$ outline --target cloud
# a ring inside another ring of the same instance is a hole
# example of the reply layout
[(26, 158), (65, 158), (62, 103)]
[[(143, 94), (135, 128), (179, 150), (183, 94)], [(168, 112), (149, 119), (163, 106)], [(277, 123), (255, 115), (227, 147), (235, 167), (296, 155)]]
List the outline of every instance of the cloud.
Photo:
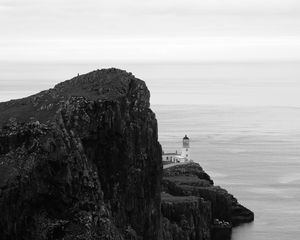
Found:
[(33, 5), (38, 3), (38, 1), (36, 0), (28, 0), (24, 1), (20, 0), (0, 0), (0, 6), (4, 7), (13, 8), (20, 8), (20, 7)]
[(206, 1), (188, 0), (184, 1), (178, 0), (166, 0), (162, 1), (158, 0), (148, 1), (142, 1), (128, 0), (124, 5), (130, 6), (128, 9), (131, 13), (155, 15), (175, 15), (180, 16), (203, 15), (263, 15), (300, 14), (300, 2), (296, 0), (266, 0), (262, 1), (258, 0), (245, 0), (241, 1), (231, 0), (225, 0), (221, 1), (217, 0), (204, 0)]
[(148, 38), (109, 39), (90, 39), (86, 38), (78, 39), (39, 40), (3, 42), (0, 46), (3, 50), (1, 55), (0, 60), (4, 61), (17, 59), (23, 61), (78, 61), (145, 61), (243, 61), (295, 61), (300, 60), (300, 42), (298, 37), (270, 37), (266, 38), (256, 37), (203, 37), (201, 38), (184, 38), (180, 39), (160, 38), (146, 39)]
[[(103, 1), (95, 0), (63, 0), (27, 0), (0, 0), (0, 8), (10, 8), (9, 10), (1, 9), (0, 20), (1, 37), (0, 42), (1, 58), (22, 59), (35, 59), (39, 58), (54, 59), (69, 58), (74, 54), (85, 59), (103, 56), (107, 58), (134, 59), (140, 58), (147, 59), (172, 59), (178, 54), (195, 59), (204, 58), (219, 58), (222, 52), (224, 58), (236, 58), (240, 55), (239, 50), (246, 56), (247, 51), (254, 59), (253, 50), (253, 40), (257, 49), (264, 48), (264, 57), (276, 57), (289, 54), (293, 59), (295, 55), (288, 46), (289, 40), (281, 42), (271, 47), (266, 46), (264, 39), (274, 42), (274, 39), (287, 39), (291, 37), (300, 38), (300, 2), (295, 0), (245, 0), (241, 1), (229, 0), (205, 0), (201, 1), (191, 0), (154, 0), (150, 1), (132, 0)], [(203, 39), (210, 39), (214, 44), (207, 45)], [(230, 44), (223, 39), (229, 39), (235, 44)], [(297, 50), (298, 45), (293, 42), (290, 46), (294, 46)], [(279, 51), (277, 55), (271, 51)], [(114, 40), (119, 39), (119, 43)], [(229, 51), (239, 51), (233, 53)]]

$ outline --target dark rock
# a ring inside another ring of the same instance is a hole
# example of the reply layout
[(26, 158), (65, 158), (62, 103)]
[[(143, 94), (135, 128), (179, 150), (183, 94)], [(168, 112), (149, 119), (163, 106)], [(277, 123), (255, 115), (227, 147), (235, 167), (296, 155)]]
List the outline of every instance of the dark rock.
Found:
[(0, 233), (1, 239), (158, 239), (160, 235), (161, 154), (161, 147), (157, 140), (157, 124), (154, 113), (149, 109), (149, 92), (144, 82), (123, 71), (114, 69), (96, 71), (76, 77), (60, 84), (51, 89), (27, 98), (0, 103), (0, 164)]
[(211, 206), (210, 202), (203, 200), (202, 198), (191, 196), (182, 197), (174, 196), (164, 193), (162, 193), (162, 202), (161, 207), (163, 216), (165, 217), (163, 220), (163, 239), (166, 240), (176, 239), (181, 240), (207, 240), (211, 239), (210, 236), (211, 210)]
[(130, 73), (116, 69), (105, 69), (78, 76), (57, 85), (53, 88), (26, 98), (0, 103), (0, 240), (7, 240), (79, 240), (83, 239), (126, 240), (209, 240), (230, 239), (232, 225), (253, 221), (253, 213), (238, 203), (236, 199), (224, 189), (214, 186), (210, 177), (198, 164), (190, 163), (165, 169), (162, 177), (162, 153), (157, 134), (157, 122), (154, 114), (149, 107), (150, 94), (144, 82), (136, 78)]
[[(163, 191), (169, 194), (175, 198), (177, 197), (177, 203), (179, 200), (179, 196), (183, 199), (187, 199), (191, 197), (198, 197), (211, 204), (210, 211), (212, 221), (210, 222), (211, 234), (211, 239), (217, 240), (230, 239), (232, 226), (253, 221), (255, 215), (250, 210), (239, 204), (235, 198), (225, 190), (220, 187), (213, 185), (213, 182), (210, 178), (197, 163), (188, 163), (170, 167), (165, 169), (164, 168), (163, 179)], [(168, 224), (164, 227), (168, 227), (168, 232), (169, 236), (177, 237), (178, 233), (178, 228), (170, 228)], [(169, 219), (169, 214), (165, 215), (166, 210), (161, 212), (167, 219), (173, 223), (173, 217), (170, 217), (172, 220)], [(182, 211), (174, 208), (172, 214), (177, 215)], [(202, 212), (201, 217), (207, 217)], [(185, 204), (186, 201), (182, 201), (181, 204)], [(168, 239), (173, 239), (169, 237)]]
[(211, 227), (211, 239), (214, 240), (230, 240), (231, 238), (232, 231), (232, 227), (230, 223), (222, 221), (215, 219), (216, 220)]

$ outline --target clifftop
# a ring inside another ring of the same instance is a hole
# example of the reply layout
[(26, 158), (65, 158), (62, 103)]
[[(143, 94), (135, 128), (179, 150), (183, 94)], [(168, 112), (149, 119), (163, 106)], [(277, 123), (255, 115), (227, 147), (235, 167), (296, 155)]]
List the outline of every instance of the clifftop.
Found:
[(113, 68), (107, 69), (97, 70), (86, 74), (80, 75), (71, 79), (58, 84), (53, 88), (28, 97), (16, 100), (0, 103), (0, 127), (9, 122), (9, 119), (15, 119), (19, 122), (27, 122), (31, 117), (41, 122), (45, 122), (53, 120), (53, 117), (64, 102), (68, 101), (72, 97), (83, 97), (87, 100), (94, 101), (121, 101), (125, 98), (136, 99), (136, 103), (131, 104), (139, 104), (145, 108), (149, 108), (149, 103), (150, 93), (147, 88), (145, 82), (136, 78), (132, 74), (125, 71)]
[(124, 71), (115, 69), (105, 69), (85, 74), (59, 84), (53, 88), (29, 97), (0, 104), (0, 235), (3, 240), (63, 239), (67, 240), (112, 239), (160, 239), (160, 201), (162, 165), (161, 160), (161, 147), (158, 142), (157, 123), (154, 113), (149, 108), (149, 92), (144, 82)]
[(213, 185), (212, 179), (198, 164), (192, 163), (167, 168), (162, 171), (162, 150), (158, 141), (157, 122), (155, 115), (149, 107), (150, 94), (144, 82), (136, 78), (132, 74), (116, 69), (105, 69), (78, 76), (70, 80), (58, 84), (53, 88), (23, 99), (0, 103), (0, 238), (4, 240), (173, 240), (210, 240), (229, 239), (232, 226), (253, 220), (253, 213), (238, 203), (236, 199), (225, 190)]

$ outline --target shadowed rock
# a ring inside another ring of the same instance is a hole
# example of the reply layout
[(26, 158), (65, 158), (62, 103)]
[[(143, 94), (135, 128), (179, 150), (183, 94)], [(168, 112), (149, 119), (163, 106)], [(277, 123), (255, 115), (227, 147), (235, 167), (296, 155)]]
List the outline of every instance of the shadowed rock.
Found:
[(162, 153), (157, 134), (157, 122), (154, 114), (149, 107), (150, 94), (144, 82), (124, 71), (112, 68), (91, 72), (61, 83), (50, 89), (26, 98), (0, 103), (0, 240), (50, 240), (54, 239), (75, 240), (103, 239), (112, 240), (189, 240), (230, 239), (232, 225), (253, 221), (253, 213), (239, 204), (235, 198), (222, 188), (214, 186), (210, 176), (197, 164), (193, 163), (166, 168), (162, 180)]
[(210, 202), (198, 197), (192, 196), (173, 196), (166, 193), (162, 193), (162, 203), (161, 207), (163, 216), (163, 239), (167, 240), (171, 239), (190, 240), (207, 240), (211, 239), (210, 235), (211, 215), (211, 206)]
[[(204, 227), (198, 227), (203, 230), (209, 228), (211, 232), (211, 239), (218, 240), (231, 239), (231, 227), (234, 226), (253, 221), (254, 217), (253, 212), (238, 203), (238, 201), (230, 194), (226, 190), (214, 185), (211, 179), (197, 163), (188, 163), (164, 169), (163, 174), (163, 192), (168, 193), (168, 200), (170, 203), (173, 196), (173, 206), (172, 215), (171, 215), (165, 211), (166, 205), (165, 201), (162, 201), (162, 214), (173, 224), (172, 228), (168, 227), (168, 232), (163, 234), (168, 237), (164, 239), (177, 239), (178, 234), (181, 223), (172, 216), (178, 216), (184, 207), (182, 205), (188, 206), (187, 199), (193, 199), (197, 198), (202, 200), (198, 202), (199, 206), (194, 211), (195, 214), (198, 209), (207, 209), (200, 214), (200, 218), (210, 222)], [(197, 239), (208, 239), (203, 235)], [(182, 198), (181, 205), (178, 203)], [(185, 237), (184, 239), (195, 239)], [(188, 230), (185, 234), (189, 234)]]
[(160, 215), (161, 147), (157, 140), (157, 124), (154, 113), (149, 109), (149, 99), (150, 95), (145, 83), (127, 72), (115, 69), (108, 69), (96, 71), (76, 77), (68, 81), (58, 84), (54, 88), (29, 97), (0, 104), (0, 183), (0, 239), (141, 239), (158, 239), (160, 235)]

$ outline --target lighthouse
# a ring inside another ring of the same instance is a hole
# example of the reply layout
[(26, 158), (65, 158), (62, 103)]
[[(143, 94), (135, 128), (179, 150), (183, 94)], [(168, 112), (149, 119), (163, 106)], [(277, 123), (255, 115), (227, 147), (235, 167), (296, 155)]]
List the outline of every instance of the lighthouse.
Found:
[(183, 139), (182, 148), (181, 157), (186, 159), (185, 160), (185, 161), (189, 161), (191, 160), (190, 157), (190, 152), (189, 139), (186, 134), (185, 137)]
[(177, 163), (192, 162), (190, 152), (189, 139), (186, 134), (183, 138), (181, 155), (180, 153), (179, 155), (176, 150), (176, 152), (163, 152), (162, 157), (163, 162), (164, 164)]

